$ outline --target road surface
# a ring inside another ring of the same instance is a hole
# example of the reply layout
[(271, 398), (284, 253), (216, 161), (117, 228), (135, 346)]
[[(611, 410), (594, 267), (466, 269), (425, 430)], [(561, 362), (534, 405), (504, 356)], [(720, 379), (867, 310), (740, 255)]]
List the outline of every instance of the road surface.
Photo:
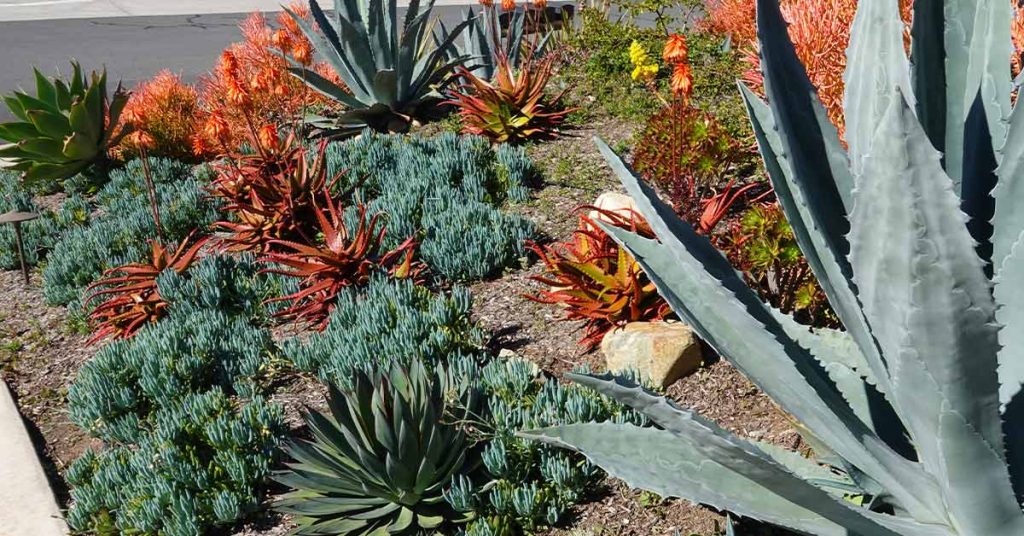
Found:
[[(46, 75), (70, 71), (69, 58), (75, 58), (88, 70), (100, 68), (106, 64), (111, 81), (121, 80), (128, 88), (166, 68), (179, 74), (190, 83), (213, 67), (221, 51), (228, 45), (241, 39), (238, 23), (255, 10), (280, 10), (280, 1), (273, 0), (0, 0), (0, 95), (19, 88), (34, 88), (31, 67), (37, 67)], [(468, 0), (437, 0), (435, 11), (444, 21), (453, 22), (460, 19)], [(0, 106), (0, 121), (8, 121), (11, 117), (5, 106)], [(325, 7), (333, 3), (329, 0), (319, 0)], [(408, 5), (408, 0), (399, 0), (399, 6)]]

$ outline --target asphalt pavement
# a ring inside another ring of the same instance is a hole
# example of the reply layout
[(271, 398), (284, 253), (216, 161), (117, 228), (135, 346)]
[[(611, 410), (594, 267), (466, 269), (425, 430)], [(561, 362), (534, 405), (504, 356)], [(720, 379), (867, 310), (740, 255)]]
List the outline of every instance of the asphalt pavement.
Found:
[[(19, 88), (34, 89), (31, 67), (38, 67), (43, 74), (69, 73), (69, 58), (77, 59), (87, 71), (107, 67), (112, 86), (120, 79), (128, 88), (166, 68), (192, 83), (213, 67), (221, 50), (242, 38), (237, 25), (250, 13), (259, 9), (279, 9), (278, 3), (265, 0), (178, 0), (119, 2), (136, 6), (132, 16), (72, 17), (71, 7), (76, 5), (87, 12), (108, 15), (120, 12), (116, 0), (0, 0), (0, 95)], [(467, 0), (439, 0), (434, 12), (448, 23), (460, 20)], [(188, 14), (160, 14), (169, 10), (180, 10), (190, 5), (207, 12)], [(5, 106), (0, 106), (0, 122), (11, 117)], [(243, 10), (229, 13), (212, 13), (208, 11), (231, 8)], [(399, 7), (399, 16), (404, 16), (405, 7)], [(37, 17), (54, 16), (46, 21)], [(107, 5), (102, 11), (98, 4)]]

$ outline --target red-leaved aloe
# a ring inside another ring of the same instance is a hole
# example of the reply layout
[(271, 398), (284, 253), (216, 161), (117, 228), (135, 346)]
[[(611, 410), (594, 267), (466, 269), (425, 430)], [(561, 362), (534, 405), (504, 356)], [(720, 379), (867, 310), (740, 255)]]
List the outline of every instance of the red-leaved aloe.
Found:
[(496, 64), (497, 73), (493, 82), (477, 77), (465, 68), (459, 68), (459, 75), (468, 82), (462, 86), (462, 91), (454, 95), (450, 103), (457, 107), (466, 133), (485, 136), (495, 142), (504, 143), (514, 143), (532, 139), (543, 139), (555, 137), (558, 133), (558, 128), (572, 110), (561, 106), (561, 94), (549, 99), (545, 94), (546, 86), (552, 75), (554, 56), (538, 60), (531, 57), (523, 58), (517, 74), (506, 57), (499, 55)]
[(87, 287), (86, 306), (100, 298), (104, 300), (90, 312), (89, 319), (95, 331), (86, 344), (92, 344), (109, 336), (118, 339), (131, 337), (146, 324), (154, 322), (164, 316), (168, 305), (159, 294), (156, 281), (159, 274), (168, 269), (181, 273), (188, 269), (194, 262), (206, 240), (202, 238), (195, 240), (192, 234), (182, 241), (176, 250), (172, 251), (155, 240), (151, 242), (152, 248), (151, 259), (147, 262), (133, 263), (105, 270), (102, 278)]
[(325, 210), (316, 211), (317, 232), (323, 237), (323, 242), (307, 237), (303, 242), (274, 239), (272, 251), (263, 257), (264, 261), (280, 265), (285, 268), (272, 268), (267, 271), (301, 279), (298, 292), (272, 300), (290, 302), (290, 306), (277, 314), (281, 317), (312, 324), (321, 329), (325, 327), (339, 292), (350, 286), (366, 284), (375, 272), (386, 272), (397, 278), (417, 277), (422, 267), (412, 261), (416, 242), (412, 237), (393, 250), (381, 254), (382, 243), (386, 230), (379, 222), (379, 213), (368, 217), (365, 205), (358, 205), (358, 225), (351, 233), (345, 224), (343, 216), (344, 208), (342, 202), (334, 203), (328, 199)]
[(265, 148), (257, 155), (228, 155), (226, 162), (218, 165), (218, 177), (210, 188), (213, 193), (227, 201), (224, 211), (235, 214), (237, 221), (219, 221), (217, 226), (230, 234), (224, 241), (230, 251), (247, 251), (268, 252), (276, 240), (296, 240), (314, 231), (316, 197), (332, 185), (328, 179), (324, 144), (311, 162), (307, 156), (307, 151), (292, 134), (283, 140), (261, 144)]
[[(585, 337), (579, 342), (589, 350), (597, 346), (607, 331), (629, 322), (662, 319), (669, 311), (667, 304), (658, 294), (654, 284), (649, 280), (633, 257), (602, 230), (591, 217), (580, 215), (580, 223), (571, 241), (550, 246), (528, 245), (545, 265), (545, 274), (531, 277), (535, 281), (545, 285), (549, 288), (526, 297), (538, 302), (565, 306), (566, 320), (585, 320)], [(646, 238), (654, 238), (654, 233), (645, 221), (631, 210), (613, 212), (586, 206), (595, 212), (595, 218), (609, 224), (628, 229)]]

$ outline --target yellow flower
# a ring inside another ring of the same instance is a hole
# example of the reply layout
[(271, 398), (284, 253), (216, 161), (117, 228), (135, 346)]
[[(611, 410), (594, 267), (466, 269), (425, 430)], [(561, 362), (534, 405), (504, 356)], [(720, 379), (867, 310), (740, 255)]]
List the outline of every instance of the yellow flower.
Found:
[(650, 83), (657, 75), (660, 67), (656, 64), (650, 63), (648, 64), (642, 64), (635, 67), (631, 74), (632, 80), (643, 83)]
[(635, 66), (639, 66), (651, 63), (650, 62), (649, 54), (645, 47), (638, 42), (634, 40), (629, 47), (629, 55), (631, 63)]
[(634, 81), (644, 83), (648, 83), (656, 77), (659, 70), (659, 65), (650, 56), (646, 48), (637, 41), (633, 41), (629, 48), (629, 52), (630, 60), (634, 67), (631, 76)]

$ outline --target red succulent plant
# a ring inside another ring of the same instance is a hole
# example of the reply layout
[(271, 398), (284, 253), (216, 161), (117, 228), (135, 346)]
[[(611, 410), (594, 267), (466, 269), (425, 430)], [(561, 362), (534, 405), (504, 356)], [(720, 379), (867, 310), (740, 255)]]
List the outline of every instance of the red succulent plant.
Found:
[(165, 315), (168, 304), (160, 296), (156, 281), (159, 274), (168, 269), (181, 273), (191, 267), (205, 242), (206, 238), (194, 239), (191, 235), (182, 241), (176, 250), (172, 251), (155, 240), (151, 241), (152, 249), (150, 261), (118, 266), (105, 271), (102, 278), (87, 287), (87, 294), (84, 305), (88, 306), (95, 300), (102, 298), (102, 302), (90, 312), (89, 319), (95, 331), (86, 344), (92, 344), (109, 336), (118, 339), (129, 338), (145, 325), (156, 321)]
[(595, 218), (580, 214), (578, 227), (570, 241), (547, 246), (532, 243), (527, 246), (543, 261), (545, 273), (530, 278), (549, 288), (526, 297), (537, 302), (562, 305), (566, 310), (565, 320), (585, 320), (585, 334), (579, 343), (589, 350), (597, 346), (608, 331), (629, 322), (662, 319), (670, 313), (669, 307), (632, 256), (597, 225), (595, 219), (611, 225), (621, 227), (648, 238), (655, 238), (654, 232), (642, 218), (632, 210), (609, 211), (593, 207), (582, 207), (594, 211)]
[(379, 222), (380, 213), (368, 217), (365, 205), (358, 205), (358, 223), (354, 231), (350, 232), (344, 221), (344, 208), (341, 202), (335, 204), (328, 197), (325, 210), (316, 211), (317, 233), (322, 236), (322, 241), (306, 236), (304, 241), (274, 240), (275, 250), (263, 257), (262, 261), (278, 264), (284, 268), (270, 268), (265, 271), (301, 279), (300, 289), (295, 293), (272, 300), (290, 302), (290, 306), (277, 314), (281, 317), (312, 324), (322, 329), (326, 326), (330, 313), (334, 308), (337, 295), (347, 287), (366, 284), (374, 273), (386, 272), (396, 278), (417, 278), (423, 267), (412, 260), (417, 243), (411, 237), (391, 251), (381, 252), (386, 229)]
[(465, 133), (484, 136), (498, 143), (515, 143), (533, 139), (548, 139), (558, 135), (558, 129), (573, 110), (560, 105), (562, 94), (549, 98), (544, 92), (553, 72), (555, 55), (537, 60), (529, 54), (521, 60), (517, 74), (506, 56), (500, 54), (496, 61), (496, 74), (493, 82), (479, 78), (467, 69), (459, 67), (459, 76), (467, 81), (460, 92), (453, 95), (449, 103), (457, 107), (460, 115)]
[(228, 250), (266, 252), (273, 248), (274, 240), (297, 240), (313, 231), (316, 215), (316, 197), (330, 190), (334, 181), (328, 179), (324, 144), (311, 161), (308, 152), (292, 134), (283, 140), (261, 128), (260, 152), (252, 155), (232, 154), (216, 166), (218, 174), (210, 188), (211, 192), (227, 202), (224, 211), (235, 216), (235, 221), (222, 221), (215, 224), (230, 235), (223, 240)]

